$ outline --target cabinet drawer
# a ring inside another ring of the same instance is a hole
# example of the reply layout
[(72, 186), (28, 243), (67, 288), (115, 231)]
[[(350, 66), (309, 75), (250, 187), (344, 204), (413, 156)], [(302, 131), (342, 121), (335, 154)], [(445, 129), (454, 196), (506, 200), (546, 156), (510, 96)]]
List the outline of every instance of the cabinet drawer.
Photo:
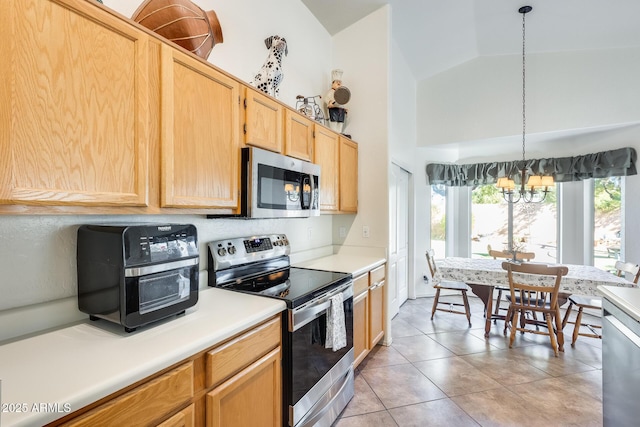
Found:
[(353, 287), (354, 297), (356, 297), (362, 293), (362, 292), (367, 290), (369, 286), (369, 278), (367, 273), (364, 274), (353, 279)]
[(158, 427), (191, 427), (195, 426), (195, 405), (191, 404), (186, 408), (176, 414), (167, 420), (157, 426)]
[(370, 285), (372, 286), (376, 285), (385, 280), (385, 265), (381, 265), (383, 266), (378, 267), (373, 270), (370, 271)]
[(148, 425), (187, 401), (194, 396), (194, 371), (192, 362), (189, 362), (175, 369), (100, 406), (86, 415), (70, 421), (66, 426), (85, 426), (90, 427), (99, 425), (104, 426), (139, 426)]
[(281, 322), (279, 316), (272, 319), (260, 326), (208, 352), (206, 356), (206, 387), (208, 388), (219, 384), (246, 367), (276, 347), (280, 345), (281, 337)]

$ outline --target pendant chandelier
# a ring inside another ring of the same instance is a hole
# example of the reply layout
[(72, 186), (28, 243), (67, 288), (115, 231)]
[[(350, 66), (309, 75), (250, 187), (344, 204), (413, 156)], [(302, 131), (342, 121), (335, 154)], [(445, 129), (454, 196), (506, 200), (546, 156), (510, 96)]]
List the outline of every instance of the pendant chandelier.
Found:
[(530, 175), (527, 181), (527, 170), (525, 154), (526, 106), (526, 98), (525, 83), (526, 79), (525, 56), (525, 15), (532, 10), (532, 6), (523, 6), (518, 10), (522, 15), (522, 124), (522, 165), (519, 173), (520, 177), (520, 184), (518, 189), (516, 189), (516, 184), (513, 178), (509, 176), (498, 178), (497, 186), (502, 192), (504, 198), (507, 202), (514, 203), (522, 200), (528, 203), (535, 202), (542, 202), (554, 184), (553, 176), (544, 175)]

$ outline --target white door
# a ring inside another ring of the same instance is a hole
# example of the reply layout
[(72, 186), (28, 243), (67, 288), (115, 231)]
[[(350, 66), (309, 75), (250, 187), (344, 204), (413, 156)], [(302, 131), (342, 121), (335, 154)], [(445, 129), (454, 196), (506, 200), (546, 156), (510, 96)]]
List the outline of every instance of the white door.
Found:
[(409, 264), (408, 260), (409, 232), (409, 179), (410, 173), (397, 165), (392, 163), (390, 186), (390, 247), (388, 277), (389, 281), (389, 314), (391, 318), (398, 313), (399, 307), (408, 299), (408, 278)]

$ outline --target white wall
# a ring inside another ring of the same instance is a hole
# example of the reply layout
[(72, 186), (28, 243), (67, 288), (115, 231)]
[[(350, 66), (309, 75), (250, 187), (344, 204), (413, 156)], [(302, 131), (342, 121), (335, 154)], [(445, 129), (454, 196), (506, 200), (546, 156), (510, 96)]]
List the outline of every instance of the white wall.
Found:
[(53, 327), (88, 317), (77, 310), (76, 297), (76, 233), (80, 224), (115, 222), (125, 223), (158, 222), (189, 223), (197, 226), (200, 254), (200, 289), (207, 288), (207, 242), (232, 237), (277, 233), (283, 233), (288, 236), (294, 251), (302, 252), (331, 245), (331, 216), (325, 216), (303, 219), (244, 220), (240, 219), (210, 219), (197, 215), (165, 216), (155, 215), (133, 216), (3, 216), (2, 243), (0, 247), (0, 271), (2, 275), (0, 284), (0, 340)]
[[(426, 250), (428, 231), (428, 224), (424, 220), (424, 212), (427, 206), (416, 206), (414, 202), (417, 198), (414, 194), (416, 190), (415, 179), (423, 180), (422, 168), (415, 165), (416, 133), (416, 91), (417, 83), (406, 60), (396, 40), (392, 39), (391, 47), (390, 122), (390, 135), (388, 149), (390, 162), (397, 164), (410, 173), (409, 190), (409, 216), (408, 269), (407, 280), (409, 299), (422, 292), (416, 290), (425, 285), (422, 276), (427, 267), (425, 256), (416, 256), (416, 254), (424, 254)], [(390, 239), (393, 239), (394, 233), (390, 229)], [(393, 247), (393, 242), (389, 241), (389, 247)]]
[[(638, 121), (640, 114), (640, 87), (637, 83), (637, 77), (640, 73), (640, 48), (539, 54), (528, 55), (526, 76), (527, 134), (597, 127)], [(481, 57), (418, 83), (418, 146), (425, 146), (464, 141), (473, 141), (522, 134), (522, 82), (521, 55)]]
[[(358, 215), (342, 215), (334, 217), (334, 236), (340, 227), (345, 227), (348, 236), (338, 241), (347, 245), (386, 248), (388, 243), (388, 182), (387, 178), (388, 164), (387, 146), (389, 137), (390, 83), (390, 8), (386, 5), (346, 29), (334, 35), (334, 43), (332, 63), (334, 68), (343, 69), (343, 84), (351, 90), (351, 100), (348, 105), (349, 124), (345, 130), (359, 145), (358, 162), (359, 172)], [(365, 239), (362, 235), (362, 226), (370, 226), (370, 237)]]
[[(332, 216), (306, 219), (244, 220), (207, 219), (203, 216), (186, 215), (164, 216), (2, 216), (2, 229), (0, 237), (0, 340), (78, 320), (86, 316), (78, 311), (75, 301), (76, 289), (76, 230), (80, 224), (118, 221), (123, 222), (160, 222), (193, 223), (198, 228), (201, 257), (201, 285), (206, 287), (206, 242), (229, 237), (269, 233), (287, 233), (294, 251), (299, 252), (312, 251), (332, 244)], [(215, 46), (209, 58), (210, 62), (246, 81), (258, 70), (266, 58), (267, 50), (263, 42), (266, 37), (277, 34), (287, 38), (289, 53), (283, 63), (285, 77), (281, 86), (281, 101), (294, 107), (296, 94), (312, 95), (325, 92), (330, 86), (332, 38), (299, 0), (270, 0), (265, 8), (265, 2), (255, 0), (236, 0), (232, 2), (201, 0), (194, 2), (206, 10), (215, 10), (223, 28), (224, 43)], [(105, 0), (104, 4), (129, 18), (141, 2), (126, 0)]]
[[(283, 58), (284, 78), (280, 86), (280, 100), (291, 107), (295, 107), (296, 95), (301, 94), (307, 96), (325, 93), (330, 88), (331, 54), (332, 39), (328, 33), (300, 0), (271, 0), (267, 2), (256, 0), (236, 0), (230, 1), (208, 0), (197, 0), (193, 2), (206, 11), (214, 10), (221, 24), (224, 41), (214, 47), (208, 59), (213, 64), (248, 83), (259, 70), (267, 57), (267, 50), (264, 41), (268, 36), (279, 35), (287, 40), (289, 55)], [(105, 5), (130, 18), (141, 3), (141, 0), (103, 0)]]

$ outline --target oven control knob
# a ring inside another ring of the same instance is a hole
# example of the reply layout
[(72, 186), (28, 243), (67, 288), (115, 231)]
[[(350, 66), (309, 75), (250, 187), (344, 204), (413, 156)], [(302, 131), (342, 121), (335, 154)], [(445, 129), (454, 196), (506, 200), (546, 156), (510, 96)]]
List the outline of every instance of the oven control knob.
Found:
[(227, 250), (224, 248), (219, 248), (217, 252), (219, 256), (225, 256), (227, 254)]
[(228, 252), (230, 255), (234, 255), (236, 253), (236, 249), (235, 246), (231, 246), (228, 248)]

